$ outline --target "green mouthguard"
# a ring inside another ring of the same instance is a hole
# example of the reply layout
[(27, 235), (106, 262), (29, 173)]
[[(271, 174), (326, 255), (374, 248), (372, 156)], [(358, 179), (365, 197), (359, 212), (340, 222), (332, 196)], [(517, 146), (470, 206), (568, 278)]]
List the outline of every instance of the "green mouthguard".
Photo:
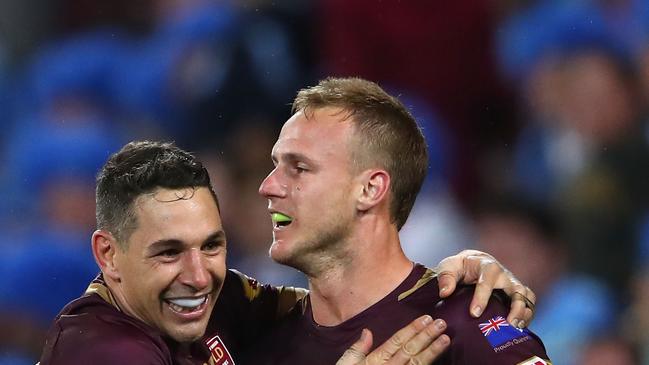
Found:
[(288, 216), (281, 213), (273, 213), (271, 216), (273, 222), (291, 222), (292, 220), (292, 218)]

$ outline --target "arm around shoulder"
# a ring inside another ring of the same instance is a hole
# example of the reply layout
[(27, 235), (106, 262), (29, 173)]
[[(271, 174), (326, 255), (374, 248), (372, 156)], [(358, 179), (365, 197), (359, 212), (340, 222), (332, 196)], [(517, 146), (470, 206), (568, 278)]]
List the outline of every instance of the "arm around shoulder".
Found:
[(551, 364), (546, 353), (544, 345), (539, 337), (527, 329), (519, 329), (507, 322), (506, 318), (509, 310), (509, 305), (505, 295), (492, 294), (487, 306), (479, 318), (472, 317), (465, 310), (466, 306), (471, 300), (474, 289), (473, 285), (460, 288), (457, 293), (446, 299), (438, 306), (439, 314), (448, 324), (447, 334), (451, 337), (451, 345), (448, 352), (454, 363), (507, 364), (525, 364), (532, 360), (529, 364)]

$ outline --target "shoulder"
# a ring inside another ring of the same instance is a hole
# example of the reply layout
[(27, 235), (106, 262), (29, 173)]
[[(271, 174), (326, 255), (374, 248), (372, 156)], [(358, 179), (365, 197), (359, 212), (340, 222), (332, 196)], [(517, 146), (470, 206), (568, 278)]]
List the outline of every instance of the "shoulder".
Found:
[(222, 291), (231, 296), (235, 296), (240, 299), (244, 299), (249, 302), (253, 301), (261, 295), (265, 286), (261, 284), (254, 278), (248, 276), (235, 269), (227, 269), (226, 276)]
[(439, 292), (438, 288), (437, 273), (432, 269), (426, 267), (416, 263), (411, 273), (400, 285), (393, 293), (396, 297), (397, 301), (404, 302), (417, 302), (422, 301), (429, 306), (431, 302), (436, 302), (440, 299), (438, 293)]
[[(469, 307), (475, 291), (475, 285), (458, 285), (456, 289), (451, 296), (439, 300), (436, 304), (436, 312), (444, 316), (457, 323), (465, 322), (474, 318), (470, 316)], [(495, 290), (492, 294), (487, 306), (488, 307), (494, 310), (499, 311), (507, 310), (507, 306), (508, 300), (503, 291)]]
[(448, 325), (447, 333), (451, 338), (451, 347), (447, 355), (455, 362), (490, 364), (515, 364), (526, 361), (528, 359), (538, 358), (538, 364), (546, 364), (548, 358), (544, 346), (538, 336), (526, 329), (521, 331), (507, 323), (506, 318), (509, 311), (509, 298), (501, 291), (494, 291), (481, 317), (477, 318), (472, 317), (469, 312), (469, 306), (474, 292), (475, 286), (460, 286), (453, 295), (437, 303), (435, 314), (445, 320)]
[(475, 289), (474, 285), (460, 285), (452, 295), (437, 302), (435, 306), (435, 314), (446, 321), (448, 325), (448, 333), (457, 336), (463, 336), (467, 334), (476, 332), (480, 335), (479, 324), (482, 321), (487, 320), (489, 316), (499, 316), (506, 317), (508, 312), (508, 308), (506, 304), (506, 295), (495, 290), (489, 301), (487, 307), (480, 318), (474, 318), (470, 313), (470, 305)]
[(258, 302), (278, 301), (278, 313), (285, 313), (296, 304), (298, 300), (305, 297), (308, 293), (306, 289), (282, 286), (274, 286), (261, 284), (257, 280), (242, 273), (234, 269), (228, 269), (222, 290), (219, 297), (220, 301), (249, 302), (247, 303)]
[(149, 327), (109, 305), (105, 305), (93, 298), (71, 302), (76, 310), (65, 312), (58, 316), (48, 333), (41, 361), (42, 364), (56, 364), (77, 363), (108, 364), (131, 363), (135, 360), (139, 363), (165, 364), (170, 362), (170, 355), (167, 346), (159, 334)]

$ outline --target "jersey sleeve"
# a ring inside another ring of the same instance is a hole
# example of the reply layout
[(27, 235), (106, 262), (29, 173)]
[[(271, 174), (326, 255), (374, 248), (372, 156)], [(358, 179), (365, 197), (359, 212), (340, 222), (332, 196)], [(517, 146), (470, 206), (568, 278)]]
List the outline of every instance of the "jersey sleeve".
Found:
[(227, 333), (231, 340), (244, 346), (249, 344), (276, 326), (280, 319), (288, 313), (293, 306), (308, 293), (305, 289), (288, 287), (278, 287), (260, 284), (257, 280), (235, 270), (229, 269), (222, 289), (208, 325), (207, 333)]
[(257, 306), (267, 305), (269, 308), (260, 312), (265, 316), (269, 316), (274, 310), (273, 320), (281, 319), (296, 305), (299, 300), (303, 298), (308, 294), (308, 290), (301, 288), (282, 286), (261, 285), (257, 280), (246, 275), (236, 270), (229, 269), (238, 279), (240, 283), (242, 291), (253, 309)]
[(509, 309), (507, 297), (502, 293), (493, 294), (488, 305), (479, 319), (471, 317), (468, 310), (474, 287), (468, 286), (460, 289), (438, 307), (448, 324), (447, 334), (451, 337), (451, 345), (446, 356), (450, 357), (450, 363), (456, 364), (513, 365), (546, 365), (551, 363), (547, 355), (543, 344), (539, 337), (527, 329), (520, 330), (509, 324), (506, 320)]

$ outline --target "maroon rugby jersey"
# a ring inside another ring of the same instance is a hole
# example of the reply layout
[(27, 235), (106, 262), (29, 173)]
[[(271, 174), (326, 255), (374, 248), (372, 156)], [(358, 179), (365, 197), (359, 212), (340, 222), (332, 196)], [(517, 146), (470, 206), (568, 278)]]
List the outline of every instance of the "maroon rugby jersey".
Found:
[(374, 334), (374, 347), (383, 343), (395, 332), (423, 314), (443, 319), (449, 324), (446, 332), (451, 338), (451, 346), (434, 364), (530, 364), (537, 365), (550, 364), (543, 345), (538, 337), (527, 330), (522, 331), (508, 325), (505, 320), (509, 310), (507, 298), (501, 291), (493, 295), (484, 313), (477, 319), (470, 316), (468, 309), (474, 290), (473, 286), (459, 287), (451, 297), (443, 300), (438, 296), (438, 283), (434, 273), (418, 263), (411, 273), (394, 291), (366, 310), (337, 326), (331, 327), (320, 326), (314, 322), (308, 296), (297, 305), (286, 318), (262, 339), (236, 364), (312, 364), (333, 365), (347, 348), (358, 339), (363, 328), (369, 328)]
[(202, 339), (191, 344), (179, 344), (143, 322), (120, 311), (117, 306), (101, 275), (92, 282), (84, 295), (65, 306), (49, 330), (40, 362), (41, 365), (76, 364), (110, 365), (121, 364), (189, 364), (232, 365), (234, 355), (244, 347), (254, 343), (254, 339), (273, 326), (275, 320), (295, 303), (299, 295), (290, 288), (278, 288), (258, 285), (255, 281), (233, 270), (228, 269), (222, 290), (216, 304), (205, 335)]

